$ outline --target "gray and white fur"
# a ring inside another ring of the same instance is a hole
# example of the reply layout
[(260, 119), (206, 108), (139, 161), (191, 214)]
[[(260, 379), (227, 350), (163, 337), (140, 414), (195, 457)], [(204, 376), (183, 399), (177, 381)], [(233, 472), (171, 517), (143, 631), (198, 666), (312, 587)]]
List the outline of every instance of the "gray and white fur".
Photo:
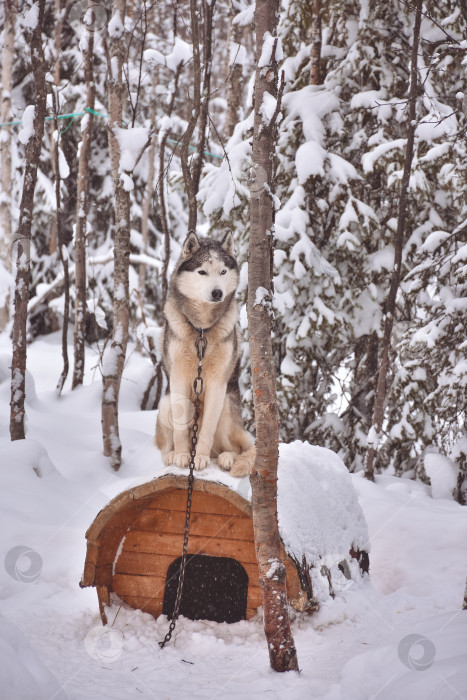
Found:
[(156, 444), (160, 450), (165, 464), (186, 467), (190, 460), (191, 433), (194, 411), (193, 381), (197, 375), (198, 360), (194, 343), (201, 328), (207, 340), (206, 352), (203, 360), (202, 373), (204, 389), (201, 398), (198, 440), (195, 469), (204, 469), (212, 459), (217, 459), (218, 465), (238, 477), (250, 474), (254, 463), (255, 451), (250, 434), (243, 428), (238, 380), (240, 354), (238, 330), (238, 309), (235, 294), (238, 283), (238, 268), (235, 256), (232, 233), (228, 229), (221, 241), (198, 238), (194, 231), (188, 234), (170, 281), (168, 297), (164, 309), (165, 325), (162, 338), (162, 354), (164, 366), (169, 380), (168, 393), (161, 401), (156, 426)]

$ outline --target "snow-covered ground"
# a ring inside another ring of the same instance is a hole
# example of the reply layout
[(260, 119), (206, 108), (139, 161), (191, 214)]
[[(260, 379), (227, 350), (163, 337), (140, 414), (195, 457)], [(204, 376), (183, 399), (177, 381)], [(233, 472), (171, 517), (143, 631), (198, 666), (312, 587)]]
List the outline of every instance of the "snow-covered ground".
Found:
[[(139, 401), (151, 371), (150, 363), (133, 351), (127, 363), (121, 395), (121, 434), (124, 447), (124, 463), (119, 473), (113, 473), (102, 456), (100, 428), (100, 379), (96, 357), (89, 354), (86, 386), (57, 398), (53, 392), (62, 366), (58, 334), (39, 339), (29, 348), (28, 367), (27, 441), (8, 442), (10, 341), (5, 333), (0, 336), (0, 500), (1, 518), (0, 697), (4, 700), (113, 700), (139, 698), (175, 699), (190, 698), (269, 698), (347, 700), (454, 700), (467, 697), (467, 611), (461, 611), (467, 567), (467, 509), (447, 499), (433, 497), (429, 486), (385, 474), (372, 485), (359, 475), (351, 476), (368, 524), (371, 542), (370, 581), (346, 589), (340, 597), (325, 604), (316, 615), (293, 614), (293, 627), (301, 673), (276, 674), (271, 671), (260, 618), (231, 625), (180, 619), (171, 644), (161, 651), (158, 644), (167, 630), (167, 621), (137, 611), (114, 608), (108, 629), (101, 626), (95, 590), (78, 588), (85, 557), (85, 532), (99, 510), (114, 496), (137, 481), (152, 478), (162, 465), (153, 441), (155, 412), (139, 412)], [(435, 496), (445, 493), (437, 486)]]

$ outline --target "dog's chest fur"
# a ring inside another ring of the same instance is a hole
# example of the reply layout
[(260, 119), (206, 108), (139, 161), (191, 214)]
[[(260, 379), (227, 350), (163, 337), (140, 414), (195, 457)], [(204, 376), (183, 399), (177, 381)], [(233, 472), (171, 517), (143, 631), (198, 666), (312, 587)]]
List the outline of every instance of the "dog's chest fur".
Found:
[[(193, 320), (187, 320), (187, 316), (181, 312), (175, 299), (170, 295), (164, 308), (166, 323), (163, 339), (163, 361), (169, 380), (174, 372), (188, 378), (192, 382), (197, 375), (198, 363), (195, 344), (198, 333), (196, 328), (202, 328), (203, 317), (208, 318), (210, 309), (203, 313), (203, 306), (213, 306), (200, 303), (191, 302)], [(232, 295), (227, 301), (229, 305), (214, 325), (206, 329), (207, 346), (203, 364), (203, 379), (206, 386), (211, 381), (221, 382), (227, 384), (235, 369), (239, 353), (237, 332), (238, 306)]]

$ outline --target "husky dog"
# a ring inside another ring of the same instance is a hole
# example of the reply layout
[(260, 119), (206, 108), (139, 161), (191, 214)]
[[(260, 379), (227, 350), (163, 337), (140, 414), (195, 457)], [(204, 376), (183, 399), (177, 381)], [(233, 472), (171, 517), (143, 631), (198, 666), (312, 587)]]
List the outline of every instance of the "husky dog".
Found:
[(208, 343), (202, 365), (203, 390), (201, 396), (198, 440), (196, 450), (195, 469), (204, 469), (214, 457), (221, 468), (238, 477), (249, 474), (253, 466), (256, 451), (242, 423), (238, 379), (239, 366), (238, 309), (234, 296), (238, 283), (238, 269), (234, 254), (234, 245), (231, 231), (227, 230), (221, 242), (211, 239), (199, 239), (193, 231), (189, 231), (170, 281), (168, 297), (164, 308), (165, 324), (162, 339), (162, 353), (164, 366), (169, 380), (168, 392), (161, 402), (157, 419), (155, 443), (162, 453), (164, 464), (186, 467), (190, 460), (191, 437), (194, 409), (193, 381), (197, 377), (198, 361), (195, 344), (201, 328)]

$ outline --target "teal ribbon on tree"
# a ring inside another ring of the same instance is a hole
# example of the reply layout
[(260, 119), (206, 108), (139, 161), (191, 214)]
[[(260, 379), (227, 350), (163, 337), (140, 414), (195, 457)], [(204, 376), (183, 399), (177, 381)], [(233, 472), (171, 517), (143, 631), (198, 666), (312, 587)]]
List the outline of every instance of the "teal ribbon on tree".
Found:
[[(86, 107), (83, 112), (57, 115), (56, 119), (59, 120), (70, 119), (68, 126), (60, 133), (63, 134), (70, 128), (73, 123), (75, 118), (85, 116), (86, 112), (99, 117), (108, 118), (109, 115), (95, 111), (92, 108)], [(23, 124), (21, 120), (11, 122), (1, 123), (0, 127), (14, 126)], [(205, 155), (222, 160), (223, 156), (204, 151), (204, 155)], [(177, 146), (180, 145), (180, 141), (168, 138), (167, 141)], [(45, 117), (45, 121), (54, 121), (55, 117), (49, 116)], [(197, 148), (190, 145), (188, 148), (193, 151), (197, 151)]]

